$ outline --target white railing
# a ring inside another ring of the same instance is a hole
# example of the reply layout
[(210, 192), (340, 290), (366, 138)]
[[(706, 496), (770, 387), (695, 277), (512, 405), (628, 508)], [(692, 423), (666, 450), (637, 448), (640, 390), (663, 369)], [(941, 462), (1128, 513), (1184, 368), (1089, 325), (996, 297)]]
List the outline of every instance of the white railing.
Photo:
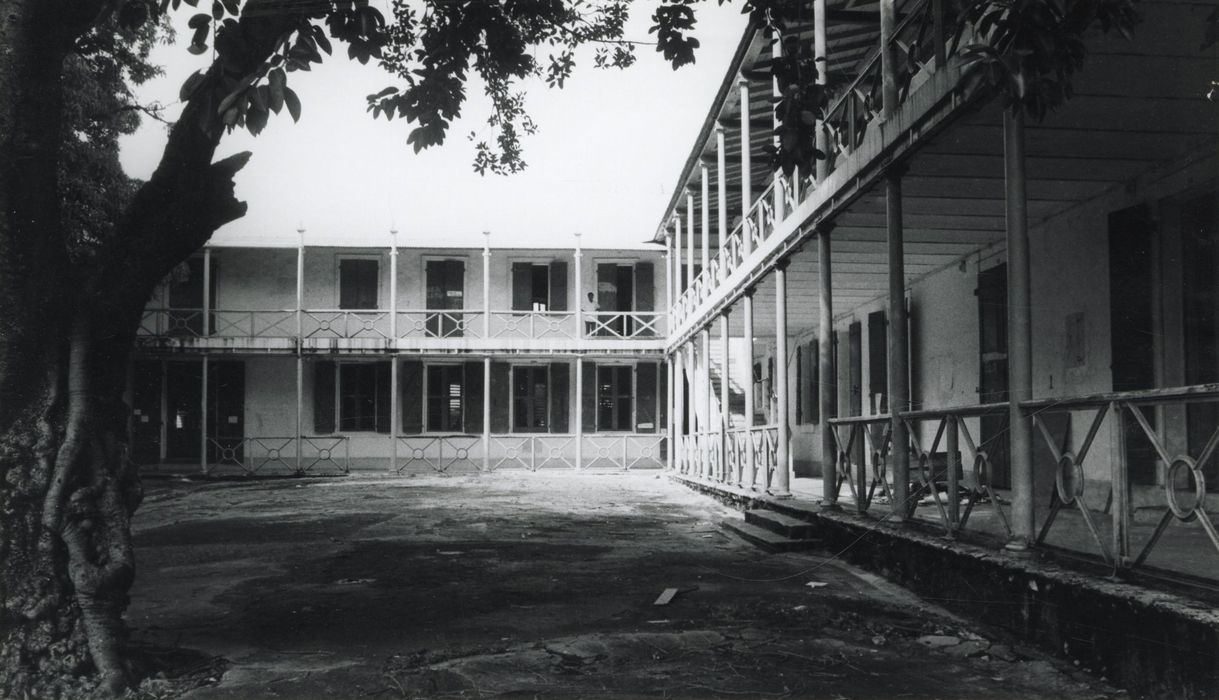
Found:
[(576, 327), (576, 313), (566, 311), (492, 310), (490, 322), (490, 336), (494, 338), (553, 339), (575, 339), (579, 332)]
[(252, 476), (258, 473), (268, 474), (272, 473), (298, 475), (348, 474), (350, 470), (350, 438), (346, 436), (301, 436), (300, 438), (280, 437), (209, 438), (205, 472), (210, 475), (229, 473), (235, 467), (239, 475)]
[[(579, 437), (573, 434), (502, 434), (492, 435), (487, 463), (490, 471), (505, 469), (523, 469), (534, 471), (545, 469), (571, 469), (626, 470), (642, 468), (664, 468), (666, 439), (665, 434), (602, 434), (592, 433)], [(580, 456), (577, 461), (577, 440), (579, 440)]]
[(199, 309), (146, 309), (143, 313), (137, 332), (138, 336), (199, 337), (203, 336), (203, 311)]
[(584, 315), (586, 328), (584, 337), (628, 339), (664, 337), (664, 329), (662, 324), (665, 314), (658, 312), (598, 312)]
[(420, 436), (398, 436), (398, 448), (397, 461), (392, 467), (394, 471), (400, 474), (409, 469), (414, 471), (424, 467), (441, 475), (462, 467), (478, 471), (482, 469), (483, 451), (483, 442), (481, 436), (464, 434)]
[(302, 311), (302, 336), (307, 339), (389, 339), (391, 331), (390, 313), (383, 310), (361, 310), (310, 309)]
[(397, 315), (396, 333), (398, 338), (481, 338), (483, 334), (483, 324), (484, 312), (480, 310), (422, 310), (398, 310)]
[(296, 336), (296, 310), (276, 310), (272, 311), (252, 310), (217, 310), (211, 312), (211, 335), (225, 337), (282, 338), (292, 338)]

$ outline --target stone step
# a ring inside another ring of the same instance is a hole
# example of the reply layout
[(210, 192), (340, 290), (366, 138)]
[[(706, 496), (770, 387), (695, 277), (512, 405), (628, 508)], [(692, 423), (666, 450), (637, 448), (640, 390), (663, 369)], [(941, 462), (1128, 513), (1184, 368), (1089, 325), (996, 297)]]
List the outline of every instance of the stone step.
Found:
[(809, 522), (768, 509), (753, 509), (745, 512), (745, 522), (770, 530), (775, 533), (796, 540), (817, 539), (814, 526)]
[(722, 524), (724, 528), (732, 532), (748, 542), (767, 551), (776, 553), (781, 552), (801, 551), (816, 548), (819, 544), (818, 540), (795, 539), (783, 536), (765, 528), (750, 524), (741, 520), (725, 520)]

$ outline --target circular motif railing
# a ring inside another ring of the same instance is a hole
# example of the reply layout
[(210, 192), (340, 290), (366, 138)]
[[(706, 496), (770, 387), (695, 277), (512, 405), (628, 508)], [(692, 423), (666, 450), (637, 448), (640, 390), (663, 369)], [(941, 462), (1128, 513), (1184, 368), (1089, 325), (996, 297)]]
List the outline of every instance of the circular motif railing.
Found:
[[(1076, 455), (1071, 450), (1062, 453), (1057, 465), (1055, 476), (1055, 485), (1059, 500), (1065, 505), (1070, 505), (1075, 502), (1077, 498), (1083, 495), (1084, 487), (1084, 475), (1082, 466), (1078, 463)], [(1070, 488), (1068, 489), (1067, 482), (1069, 478)]]
[[(1206, 491), (1205, 476), (1194, 458), (1187, 456), (1177, 456), (1166, 469), (1165, 486), (1168, 505), (1174, 516), (1183, 521), (1192, 521), (1197, 515), (1204, 503)], [(1194, 482), (1194, 498), (1187, 508), (1182, 506), (1178, 499), (1177, 491), (1174, 486), (1178, 470), (1184, 467), (1192, 477)]]

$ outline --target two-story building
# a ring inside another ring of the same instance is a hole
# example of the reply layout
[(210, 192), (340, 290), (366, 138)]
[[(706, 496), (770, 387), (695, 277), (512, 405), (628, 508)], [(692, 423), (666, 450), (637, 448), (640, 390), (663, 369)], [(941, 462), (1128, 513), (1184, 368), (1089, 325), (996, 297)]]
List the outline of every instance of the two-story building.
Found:
[(666, 454), (666, 373), (661, 372), (666, 335), (664, 266), (658, 253), (633, 250), (402, 247), (389, 234), (381, 247), (305, 244), (283, 247), (209, 247), (177, 268), (146, 307), (132, 369), (133, 460), (147, 470), (201, 470), (207, 474), (332, 473), (361, 469), (421, 473), (557, 468), (612, 469), (660, 468)]
[[(815, 129), (827, 159), (786, 179), (772, 168), (767, 153), (775, 138), (770, 58), (784, 46), (750, 27), (711, 105), (653, 240), (666, 244), (675, 285), (666, 350), (676, 390), (672, 405), (676, 466), (682, 476), (723, 491), (818, 497), (825, 504), (927, 521), (949, 534), (994, 536), (1014, 548), (1052, 546), (1095, 557), (1118, 569), (1152, 567), (1219, 580), (1219, 181), (1219, 105), (1208, 98), (1219, 55), (1203, 36), (1213, 5), (1155, 0), (1137, 4), (1143, 18), (1132, 40), (1095, 31), (1087, 37), (1087, 59), (1068, 102), (1039, 121), (1012, 113), (987, 85), (967, 79), (959, 51), (973, 40), (943, 0), (810, 1), (789, 34), (825, 63), (820, 79), (834, 96)], [(749, 386), (735, 398), (721, 376), (741, 377)]]

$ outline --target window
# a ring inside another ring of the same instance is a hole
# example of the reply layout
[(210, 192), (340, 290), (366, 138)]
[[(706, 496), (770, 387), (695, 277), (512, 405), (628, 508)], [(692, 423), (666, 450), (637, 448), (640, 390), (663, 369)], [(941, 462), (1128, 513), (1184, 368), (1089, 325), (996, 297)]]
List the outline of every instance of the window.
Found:
[(596, 427), (598, 431), (631, 431), (633, 427), (633, 401), (632, 366), (598, 365), (596, 390), (597, 394), (597, 420)]
[(379, 261), (375, 259), (346, 258), (339, 260), (339, 308), (355, 310), (378, 309), (378, 293)]
[(373, 363), (345, 363), (339, 365), (338, 398), (338, 426), (340, 431), (362, 431), (389, 432), (389, 364), (384, 362)]
[(426, 430), (432, 432), (464, 432), (463, 414), (465, 388), (464, 375), (464, 367), (460, 365), (433, 365), (427, 367), (426, 380), (427, 387), (426, 396)]
[(549, 368), (545, 364), (535, 366), (519, 366), (513, 368), (513, 432), (547, 432), (549, 428)]
[(425, 266), (425, 298), (426, 308), (430, 311), (449, 312), (445, 313), (427, 314), (426, 331), (429, 337), (463, 337), (462, 314), (453, 312), (464, 309), (464, 296), (465, 264), (463, 260), (427, 260)]

